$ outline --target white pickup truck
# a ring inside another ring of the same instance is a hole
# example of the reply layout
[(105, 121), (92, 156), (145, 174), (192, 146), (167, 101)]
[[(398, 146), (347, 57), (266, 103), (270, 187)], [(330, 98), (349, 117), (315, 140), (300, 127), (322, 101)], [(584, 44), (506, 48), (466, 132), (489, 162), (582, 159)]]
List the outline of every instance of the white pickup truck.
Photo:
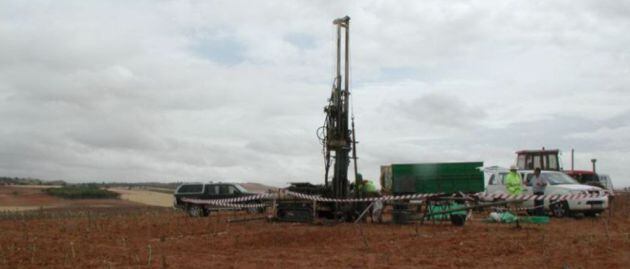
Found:
[[(576, 213), (582, 213), (587, 216), (595, 216), (608, 208), (608, 198), (606, 195), (606, 191), (598, 187), (580, 184), (572, 178), (562, 172), (554, 171), (542, 171), (541, 176), (546, 178), (549, 183), (545, 190), (545, 195), (564, 194), (598, 194), (600, 197), (575, 200), (569, 200), (559, 203), (555, 203), (550, 206), (549, 200), (545, 200), (545, 209), (549, 210), (555, 217), (563, 217), (573, 215)], [(490, 175), (487, 187), (486, 192), (490, 194), (502, 193), (507, 194), (507, 190), (504, 181), (505, 177), (509, 171), (506, 169), (494, 169), (485, 171)], [(526, 186), (524, 194), (533, 194), (532, 186), (533, 170), (519, 170), (518, 172), (523, 180), (523, 184)], [(523, 203), (523, 207), (534, 207), (534, 200), (528, 200)]]

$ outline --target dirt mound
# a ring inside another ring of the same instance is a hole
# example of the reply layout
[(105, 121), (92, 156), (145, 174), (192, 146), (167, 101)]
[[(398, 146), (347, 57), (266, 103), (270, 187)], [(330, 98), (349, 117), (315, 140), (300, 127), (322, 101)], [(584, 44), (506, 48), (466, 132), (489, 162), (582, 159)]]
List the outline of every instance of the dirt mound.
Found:
[(278, 188), (277, 187), (273, 187), (258, 183), (241, 183), (240, 185), (244, 187), (246, 189), (251, 192), (258, 193), (265, 193), (278, 190)]

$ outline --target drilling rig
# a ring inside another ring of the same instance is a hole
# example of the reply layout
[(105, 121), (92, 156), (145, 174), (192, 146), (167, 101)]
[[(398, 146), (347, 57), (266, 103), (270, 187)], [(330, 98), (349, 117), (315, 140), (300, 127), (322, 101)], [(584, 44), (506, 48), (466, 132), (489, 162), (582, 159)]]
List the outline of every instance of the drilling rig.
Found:
[[(346, 16), (334, 20), (333, 23), (336, 27), (337, 32), (336, 45), (336, 73), (332, 87), (331, 96), (328, 101), (328, 105), (324, 107), (325, 117), (324, 125), (318, 129), (317, 133), (323, 147), (323, 151), (325, 168), (324, 185), (313, 185), (309, 183), (292, 183), (288, 189), (297, 192), (318, 195), (329, 198), (345, 199), (352, 196), (359, 197), (359, 191), (351, 192), (348, 176), (348, 170), (351, 158), (350, 152), (354, 161), (355, 186), (360, 185), (357, 169), (356, 144), (354, 126), (354, 117), (352, 117), (352, 125), (349, 124), (350, 108), (349, 71), (349, 35), (350, 17)], [(308, 201), (280, 201), (277, 207), (277, 216), (279, 220), (298, 221), (308, 221), (315, 217), (331, 218), (348, 221), (357, 218), (360, 209), (356, 204), (348, 203), (337, 203), (331, 202), (314, 205)], [(332, 165), (332, 178), (329, 182), (329, 172)]]
[[(334, 198), (346, 198), (349, 196), (348, 175), (348, 169), (350, 158), (349, 154), (352, 149), (356, 165), (356, 149), (354, 141), (350, 136), (354, 134), (354, 130), (349, 129), (349, 64), (349, 24), (350, 18), (347, 16), (332, 21), (337, 27), (337, 50), (336, 75), (333, 83), (333, 87), (328, 106), (325, 107), (326, 118), (324, 126), (322, 126), (323, 134), (322, 140), (325, 162), (325, 185), (328, 186), (328, 175), (330, 167), (331, 158), (334, 157), (334, 164), (332, 184), (332, 193)], [(344, 43), (344, 51), (343, 55), (344, 61), (344, 75), (341, 74), (342, 28), (345, 34)]]

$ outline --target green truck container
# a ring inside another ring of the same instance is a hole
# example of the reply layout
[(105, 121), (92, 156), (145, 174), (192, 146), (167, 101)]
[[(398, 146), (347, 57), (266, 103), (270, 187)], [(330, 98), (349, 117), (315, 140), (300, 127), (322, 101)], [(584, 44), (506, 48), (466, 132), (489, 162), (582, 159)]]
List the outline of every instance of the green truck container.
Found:
[(483, 166), (483, 162), (456, 162), (452, 163), (428, 163), (406, 164), (394, 164), (381, 166), (381, 171), (380, 182), (383, 190), (388, 193), (395, 195), (403, 194), (424, 193), (453, 193), (462, 192), (467, 193), (484, 191), (484, 176), (481, 170)]

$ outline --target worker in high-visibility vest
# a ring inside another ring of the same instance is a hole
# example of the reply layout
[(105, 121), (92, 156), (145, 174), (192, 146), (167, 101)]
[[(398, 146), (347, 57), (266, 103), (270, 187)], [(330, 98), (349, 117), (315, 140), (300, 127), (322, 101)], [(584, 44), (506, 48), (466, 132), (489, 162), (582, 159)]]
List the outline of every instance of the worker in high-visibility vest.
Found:
[(520, 176), (517, 172), (517, 168), (514, 164), (510, 168), (510, 172), (505, 176), (505, 180), (504, 180), (507, 191), (510, 195), (518, 195), (522, 194), (523, 190), (523, 185), (522, 180)]
[[(377, 200), (372, 202), (371, 214), (370, 215), (372, 222), (382, 222), (383, 201)], [(362, 184), (363, 188), (362, 189), (364, 193), (365, 197), (379, 197), (380, 194), (375, 185), (373, 181), (369, 180), (363, 180)]]
[(375, 185), (373, 181), (369, 180), (363, 180), (363, 190), (366, 194), (370, 195), (371, 194), (377, 193), (377, 190)]

